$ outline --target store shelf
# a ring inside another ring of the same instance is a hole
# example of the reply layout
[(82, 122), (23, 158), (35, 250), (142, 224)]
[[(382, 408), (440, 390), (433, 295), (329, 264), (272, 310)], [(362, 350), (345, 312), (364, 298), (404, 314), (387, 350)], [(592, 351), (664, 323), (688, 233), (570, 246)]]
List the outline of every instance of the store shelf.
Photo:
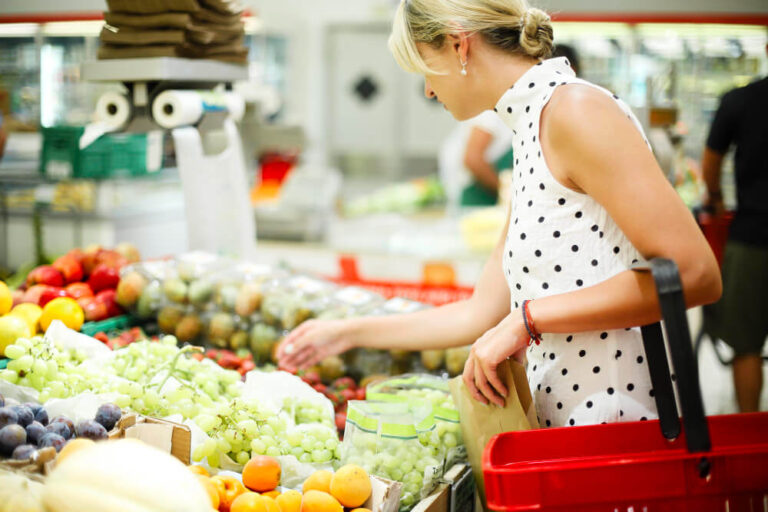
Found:
[(119, 81), (123, 82), (150, 81), (224, 82), (230, 82), (248, 79), (247, 67), (217, 61), (163, 57), (159, 58), (116, 59), (93, 61), (84, 63), (81, 68), (84, 80), (105, 82)]

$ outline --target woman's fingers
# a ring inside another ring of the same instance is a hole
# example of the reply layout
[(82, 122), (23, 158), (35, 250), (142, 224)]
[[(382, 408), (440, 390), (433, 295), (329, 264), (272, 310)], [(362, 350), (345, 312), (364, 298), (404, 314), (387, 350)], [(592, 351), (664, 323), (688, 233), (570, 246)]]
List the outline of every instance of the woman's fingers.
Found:
[(475, 369), (474, 355), (470, 355), (465, 365), (463, 380), (471, 396), (476, 400), (482, 403), (486, 404), (488, 403), (484, 396), (480, 393), (475, 385), (474, 375)]
[(482, 360), (480, 360), (485, 375), (496, 394), (501, 398), (501, 406), (504, 407), (504, 398), (508, 395), (508, 391), (498, 374), (498, 369), (495, 367), (491, 368), (488, 364), (484, 364)]
[(482, 387), (484, 384), (483, 379), (482, 370), (476, 358), (473, 358), (473, 381), (472, 392), (474, 397), (479, 401), (487, 405), (489, 404), (488, 398), (483, 391)]
[(476, 386), (487, 400), (503, 407), (503, 400), (493, 389), (490, 384), (484, 368), (479, 359), (475, 358), (475, 384)]

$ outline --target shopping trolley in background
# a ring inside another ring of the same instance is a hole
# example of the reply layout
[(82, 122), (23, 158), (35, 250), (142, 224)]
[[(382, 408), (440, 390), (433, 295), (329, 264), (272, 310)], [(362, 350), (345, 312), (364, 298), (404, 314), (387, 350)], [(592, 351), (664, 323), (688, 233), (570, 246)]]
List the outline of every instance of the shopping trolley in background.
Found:
[(683, 424), (681, 429), (660, 323), (642, 327), (643, 339), (660, 420), (512, 432), (495, 436), (485, 448), (483, 463), (488, 509), (498, 511), (639, 512), (758, 512), (768, 512), (768, 413), (760, 413), (705, 417), (703, 408), (698, 375), (686, 319), (682, 288), (676, 266), (671, 260), (655, 259), (650, 262), (661, 305), (669, 349), (674, 366)]

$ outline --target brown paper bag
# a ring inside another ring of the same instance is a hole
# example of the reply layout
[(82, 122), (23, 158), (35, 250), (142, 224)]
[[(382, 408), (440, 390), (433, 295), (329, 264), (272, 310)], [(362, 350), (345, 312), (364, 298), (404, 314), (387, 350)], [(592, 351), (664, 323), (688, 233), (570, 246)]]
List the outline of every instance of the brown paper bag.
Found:
[(499, 375), (509, 391), (505, 407), (501, 408), (493, 404), (487, 405), (480, 403), (471, 396), (460, 376), (450, 380), (450, 388), (459, 413), (462, 432), (469, 462), (472, 468), (482, 502), (485, 507), (485, 490), (482, 469), (482, 458), (485, 447), (492, 437), (503, 432), (524, 430), (538, 428), (536, 414), (524, 367), (515, 361), (508, 361), (499, 368)]

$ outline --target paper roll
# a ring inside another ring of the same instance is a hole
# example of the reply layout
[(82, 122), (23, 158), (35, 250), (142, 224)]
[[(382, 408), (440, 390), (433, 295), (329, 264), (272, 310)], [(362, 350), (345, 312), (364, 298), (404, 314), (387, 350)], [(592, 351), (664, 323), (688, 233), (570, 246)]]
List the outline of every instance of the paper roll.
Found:
[(206, 112), (229, 112), (229, 117), (238, 120), (242, 117), (244, 109), (244, 102), (237, 94), (206, 91), (167, 90), (158, 95), (152, 105), (152, 114), (156, 123), (162, 127), (168, 129), (197, 124)]
[(103, 123), (116, 130), (124, 127), (128, 122), (132, 115), (132, 107), (128, 97), (124, 94), (116, 92), (106, 92), (98, 99), (96, 107), (96, 117), (98, 122)]

